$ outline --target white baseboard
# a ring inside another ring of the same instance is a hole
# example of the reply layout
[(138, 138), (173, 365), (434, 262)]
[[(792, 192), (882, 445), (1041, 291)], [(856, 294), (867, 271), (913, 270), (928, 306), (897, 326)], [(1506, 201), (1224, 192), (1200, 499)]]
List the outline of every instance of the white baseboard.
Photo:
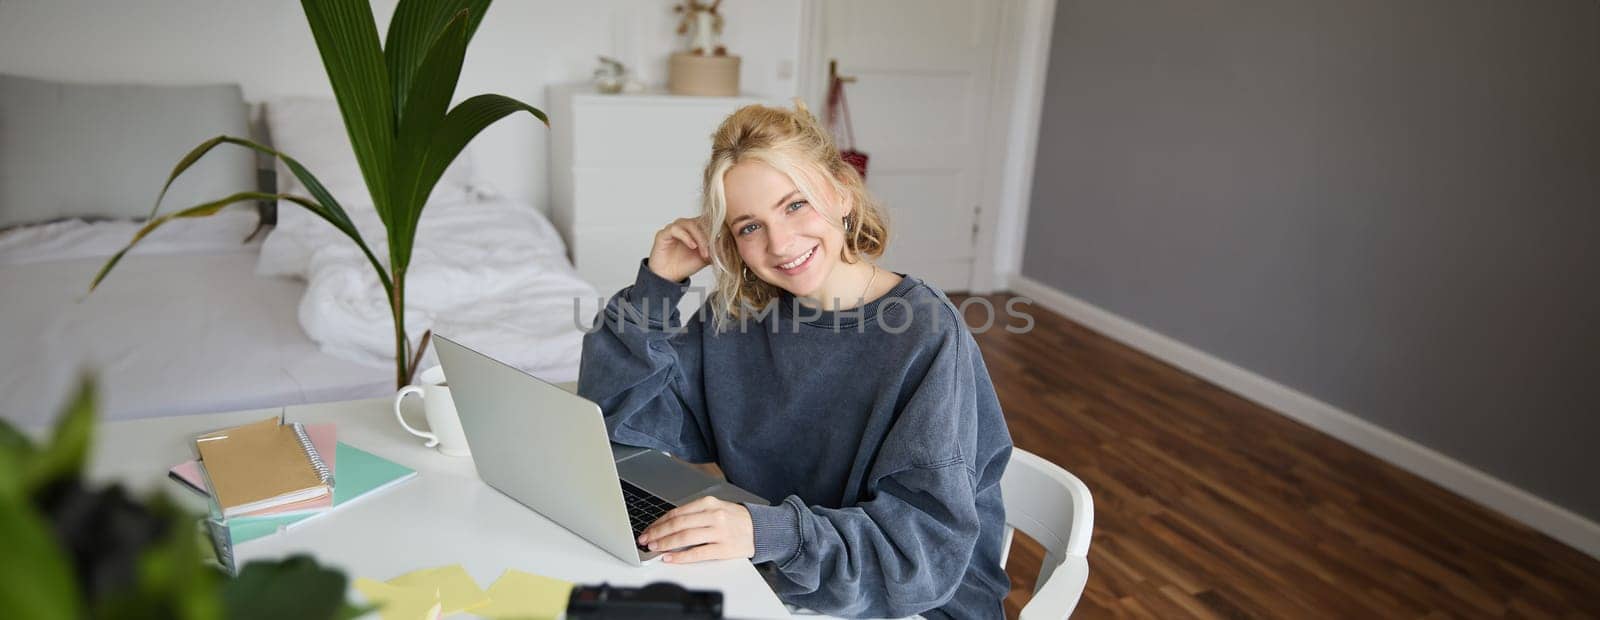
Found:
[(1009, 274), (1005, 280), (1011, 291), (1101, 333), (1343, 441), (1355, 447), (1494, 510), (1596, 558), (1600, 558), (1600, 525), (1568, 510), (1431, 449), (1321, 401), (1173, 339), (1020, 274)]

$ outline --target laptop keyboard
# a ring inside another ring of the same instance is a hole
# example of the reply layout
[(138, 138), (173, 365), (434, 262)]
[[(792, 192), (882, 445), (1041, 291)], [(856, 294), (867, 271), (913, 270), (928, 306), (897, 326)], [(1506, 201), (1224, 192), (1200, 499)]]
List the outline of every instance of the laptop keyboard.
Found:
[[(660, 516), (677, 507), (657, 496), (635, 486), (624, 480), (620, 480), (623, 493), (635, 541), (647, 526), (653, 524)], [(636, 544), (642, 551), (646, 548)]]

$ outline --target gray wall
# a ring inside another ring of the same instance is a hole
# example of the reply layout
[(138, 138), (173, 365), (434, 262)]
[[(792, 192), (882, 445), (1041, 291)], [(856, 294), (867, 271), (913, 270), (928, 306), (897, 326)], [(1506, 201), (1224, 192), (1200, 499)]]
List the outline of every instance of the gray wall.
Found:
[(1056, 14), (1023, 269), (1025, 275), (1375, 423), (1581, 514), (1600, 521), (1600, 318), (1600, 80), (1600, 0), (1338, 0), (1279, 2), (1167, 0), (1061, 0)]

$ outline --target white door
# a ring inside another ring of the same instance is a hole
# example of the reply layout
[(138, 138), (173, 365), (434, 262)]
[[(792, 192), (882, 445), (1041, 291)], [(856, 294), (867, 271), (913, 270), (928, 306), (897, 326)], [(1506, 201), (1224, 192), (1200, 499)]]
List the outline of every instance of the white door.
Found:
[(991, 74), (1002, 3), (989, 0), (828, 0), (822, 5), (820, 46), (821, 68), (825, 73), (828, 60), (837, 59), (839, 74), (858, 78), (845, 86), (858, 148), (869, 155), (868, 188), (889, 210), (891, 239), (883, 266), (916, 276), (947, 291), (970, 290), (976, 246), (976, 227), (987, 144), (985, 132), (992, 92)]

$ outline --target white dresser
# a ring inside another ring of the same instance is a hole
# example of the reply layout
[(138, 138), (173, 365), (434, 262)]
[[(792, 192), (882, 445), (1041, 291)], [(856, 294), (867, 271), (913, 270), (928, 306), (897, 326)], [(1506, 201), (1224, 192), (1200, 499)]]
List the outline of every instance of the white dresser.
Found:
[[(703, 169), (710, 156), (710, 136), (727, 116), (743, 105), (768, 102), (752, 97), (693, 97), (664, 94), (608, 95), (595, 93), (589, 84), (550, 86), (548, 104), (552, 135), (550, 165), (551, 219), (565, 239), (575, 268), (606, 297), (633, 283), (640, 260), (648, 256), (654, 233), (675, 218), (699, 214)], [(691, 293), (679, 308), (689, 313), (703, 300)], [(704, 270), (692, 280), (697, 286), (710, 286), (710, 270)]]

